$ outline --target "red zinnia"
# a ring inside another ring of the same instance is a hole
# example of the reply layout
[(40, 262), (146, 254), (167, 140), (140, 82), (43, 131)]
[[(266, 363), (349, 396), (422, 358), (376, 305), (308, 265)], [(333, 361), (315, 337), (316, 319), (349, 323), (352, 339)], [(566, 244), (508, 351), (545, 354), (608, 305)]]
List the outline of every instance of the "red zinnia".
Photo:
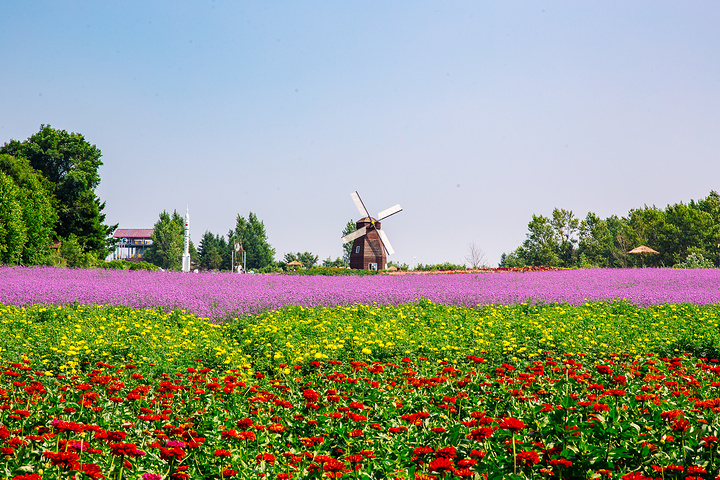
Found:
[(514, 432), (512, 433), (517, 433), (528, 426), (517, 418), (509, 417), (505, 417), (498, 427), (501, 429), (508, 430)]
[(454, 471), (455, 469), (454, 462), (449, 458), (443, 457), (439, 457), (432, 460), (428, 466), (429, 471), (439, 472)]
[(529, 468), (536, 464), (540, 462), (539, 453), (533, 450), (529, 450), (531, 451), (521, 452), (516, 455), (516, 461), (519, 465), (524, 466)]

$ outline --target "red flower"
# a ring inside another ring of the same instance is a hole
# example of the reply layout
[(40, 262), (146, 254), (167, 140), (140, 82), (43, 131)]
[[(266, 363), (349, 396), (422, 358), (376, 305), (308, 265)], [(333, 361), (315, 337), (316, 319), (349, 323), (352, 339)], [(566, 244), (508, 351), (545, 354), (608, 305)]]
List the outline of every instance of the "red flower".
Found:
[(245, 430), (252, 426), (254, 422), (251, 418), (243, 418), (236, 421), (236, 426), (241, 429)]
[(302, 395), (305, 400), (310, 403), (314, 403), (318, 401), (320, 397), (319, 393), (311, 389), (305, 389)]
[(549, 465), (554, 466), (560, 466), (565, 468), (569, 468), (573, 465), (571, 461), (566, 459), (561, 458), (559, 459), (553, 459), (549, 461)]
[(454, 458), (457, 456), (457, 452), (455, 448), (455, 447), (450, 446), (448, 447), (443, 447), (435, 451), (435, 456), (438, 458), (442, 457), (445, 458)]
[(683, 433), (687, 431), (690, 427), (690, 422), (683, 418), (676, 418), (670, 426), (670, 428), (674, 431), (679, 433)]
[(528, 426), (517, 418), (509, 417), (505, 417), (498, 427), (501, 429), (508, 430), (517, 433)]
[(497, 427), (483, 427), (470, 431), (466, 438), (477, 441), (481, 441), (490, 438), (497, 429)]
[(231, 468), (228, 468), (222, 471), (222, 477), (231, 477), (237, 474), (239, 472), (238, 471)]
[(443, 457), (439, 457), (432, 460), (428, 466), (429, 471), (437, 472), (441, 472), (454, 471), (455, 469), (454, 462), (449, 458)]
[(79, 457), (76, 453), (70, 452), (57, 452), (47, 451), (43, 452), (43, 456), (47, 458), (51, 461), (52, 466), (56, 466), (63, 467), (68, 469), (72, 469), (78, 461)]
[(136, 445), (131, 443), (109, 443), (110, 450), (112, 455), (119, 456), (135, 457), (140, 455), (139, 451)]
[(256, 462), (261, 463), (259, 462), (263, 461), (267, 463), (274, 464), (276, 460), (274, 455), (269, 453), (261, 453), (263, 454), (258, 454), (255, 458)]
[(98, 465), (93, 463), (78, 465), (75, 469), (92, 479), (97, 480), (104, 479), (105, 477), (101, 469)]
[(347, 471), (347, 465), (343, 462), (336, 459), (331, 458), (323, 463), (323, 471), (325, 471), (327, 477), (332, 478), (340, 478), (345, 471)]
[(516, 455), (516, 460), (517, 464), (530, 468), (534, 465), (540, 462), (539, 453), (533, 450), (521, 452)]

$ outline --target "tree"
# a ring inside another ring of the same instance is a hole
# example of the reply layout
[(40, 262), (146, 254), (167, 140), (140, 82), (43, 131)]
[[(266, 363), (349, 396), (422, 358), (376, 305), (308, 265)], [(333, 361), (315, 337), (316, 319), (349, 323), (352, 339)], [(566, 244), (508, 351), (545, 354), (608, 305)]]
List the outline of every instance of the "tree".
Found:
[(198, 254), (200, 267), (206, 270), (221, 270), (223, 260), (220, 242), (221, 237), (214, 235), (210, 232), (206, 231), (200, 242)]
[(167, 270), (180, 270), (182, 267), (182, 256), (184, 252), (184, 219), (174, 210), (172, 216), (165, 211), (160, 214), (158, 222), (155, 223), (152, 238), (153, 244), (145, 251), (145, 260)]
[(522, 256), (522, 247), (518, 247), (516, 250), (508, 254), (504, 253), (501, 254), (500, 261), (498, 266), (502, 268), (509, 268), (522, 267), (527, 266), (527, 263)]
[(471, 268), (475, 269), (479, 268), (483, 268), (487, 267), (485, 255), (481, 248), (477, 246), (473, 241), (472, 243), (468, 244), (468, 252), (465, 258)]
[(248, 220), (238, 214), (236, 221), (236, 227), (233, 236), (240, 240), (246, 253), (247, 269), (261, 269), (269, 267), (273, 265), (275, 251), (268, 242), (264, 224), (253, 212), (249, 212)]
[(325, 267), (332, 267), (337, 268), (344, 267), (348, 265), (345, 260), (341, 257), (337, 257), (337, 258), (333, 260), (329, 255), (328, 258), (324, 260), (323, 259), (322, 266)]
[(550, 222), (554, 232), (555, 241), (558, 248), (557, 255), (559, 256), (561, 266), (570, 267), (575, 264), (577, 254), (576, 247), (578, 240), (577, 236), (579, 227), (579, 219), (575, 218), (572, 210), (567, 210), (555, 208), (552, 213), (552, 218)]
[(304, 252), (302, 253), (298, 252), (296, 253), (288, 253), (284, 255), (283, 262), (286, 265), (293, 261), (297, 261), (303, 264), (304, 268), (312, 268), (317, 265), (319, 258), (318, 256), (313, 254), (310, 252)]
[(0, 153), (27, 159), (32, 167), (41, 173), (52, 185), (51, 191), (56, 200), (57, 219), (54, 230), (56, 238), (68, 238), (70, 234), (76, 235), (79, 243), (85, 252), (91, 252), (103, 258), (110, 250), (111, 244), (110, 235), (118, 227), (105, 225), (104, 202), (100, 202), (94, 190), (100, 184), (99, 168), (102, 164), (100, 151), (96, 146), (91, 144), (80, 134), (55, 129), (48, 125), (41, 125), (40, 131), (23, 142), (13, 140), (0, 147)]
[(613, 246), (613, 238), (610, 231), (607, 226), (606, 222), (594, 213), (589, 212), (579, 226), (579, 238), (578, 245), (579, 257), (584, 261), (581, 261), (581, 266), (609, 267), (611, 259), (611, 253)]
[(23, 249), (27, 239), (27, 233), (25, 225), (23, 221), (23, 210), (20, 199), (20, 190), (12, 179), (4, 173), (0, 172), (0, 263), (10, 265), (14, 265), (20, 262)]
[(533, 215), (531, 220), (528, 225), (528, 231), (526, 239), (523, 243), (519, 257), (523, 258), (527, 265), (536, 266), (558, 266), (562, 263), (558, 254), (559, 246), (552, 226), (548, 218), (541, 215)]
[[(343, 260), (345, 265), (349, 266), (350, 262), (350, 256), (352, 252), (352, 248), (353, 242), (343, 243)], [(342, 237), (343, 237), (353, 232), (357, 229), (355, 221), (349, 220), (345, 226), (342, 232)]]
[[(50, 182), (46, 180), (34, 169), (30, 165), (27, 159), (19, 158), (4, 154), (0, 154), (0, 172), (5, 173), (17, 188), (17, 195), (16, 199), (22, 211), (22, 220), (26, 236), (18, 264), (31, 265), (46, 264), (49, 260), (57, 215), (53, 206)], [(2, 204), (0, 208), (4, 211), (11, 207)]]

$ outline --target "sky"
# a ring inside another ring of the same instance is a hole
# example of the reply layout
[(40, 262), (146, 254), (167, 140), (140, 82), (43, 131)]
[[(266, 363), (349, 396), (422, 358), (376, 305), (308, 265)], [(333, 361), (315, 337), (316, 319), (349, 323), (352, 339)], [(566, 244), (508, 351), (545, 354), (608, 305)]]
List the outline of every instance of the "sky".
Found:
[(0, 142), (28, 139), (44, 125), (81, 134), (102, 151), (101, 183), (96, 192), (105, 203), (106, 222), (124, 228), (152, 228), (162, 211), (190, 212), (191, 237), (197, 246), (204, 232), (224, 235), (235, 226), (236, 217), (254, 212), (264, 224), (278, 261), (288, 252), (311, 252), (323, 259), (342, 256), (341, 232), (348, 221), (360, 218), (349, 193), (357, 190), (372, 215), (399, 203), (404, 210), (381, 223), (396, 253), (388, 259), (403, 264), (465, 263), (471, 243), (477, 245), (491, 267), (524, 241), (532, 214), (550, 216), (554, 207), (573, 211), (576, 217), (626, 215), (630, 209), (690, 202), (720, 189), (720, 28), (720, 1), (434, 1), (414, 0), (380, 1), (93, 1), (39, 0), (30, 2), (4, 2), (0, 22)]

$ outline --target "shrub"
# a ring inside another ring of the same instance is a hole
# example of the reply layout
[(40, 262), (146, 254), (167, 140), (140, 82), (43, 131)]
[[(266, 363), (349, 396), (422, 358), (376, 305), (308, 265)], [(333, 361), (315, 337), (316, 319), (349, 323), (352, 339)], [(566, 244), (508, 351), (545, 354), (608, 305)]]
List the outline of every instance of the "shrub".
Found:
[(685, 261), (677, 263), (674, 268), (690, 269), (703, 268), (714, 268), (714, 265), (711, 260), (705, 258), (701, 253), (697, 252), (692, 252), (687, 256)]
[(464, 270), (466, 269), (465, 265), (459, 265), (447, 262), (439, 264), (427, 264), (429, 265), (418, 264), (415, 268), (415, 270), (422, 271), (443, 271)]

